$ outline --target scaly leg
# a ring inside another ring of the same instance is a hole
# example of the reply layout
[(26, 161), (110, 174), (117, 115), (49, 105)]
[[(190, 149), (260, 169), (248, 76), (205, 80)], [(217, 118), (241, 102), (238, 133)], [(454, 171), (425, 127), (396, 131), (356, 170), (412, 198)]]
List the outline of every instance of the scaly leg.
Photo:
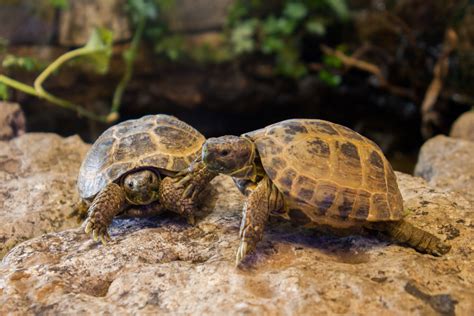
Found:
[(114, 183), (110, 183), (105, 188), (100, 191), (93, 201), (88, 211), (88, 216), (83, 225), (86, 234), (92, 233), (93, 238), (96, 242), (100, 239), (104, 245), (110, 238), (107, 229), (111, 222), (114, 216), (120, 213), (126, 205), (125, 193), (121, 187)]
[(217, 176), (217, 173), (210, 171), (206, 166), (201, 160), (200, 157), (191, 164), (189, 168), (182, 171), (177, 174), (175, 185), (178, 189), (185, 188), (182, 192), (184, 198), (188, 198), (195, 199), (199, 193), (203, 191), (207, 185), (213, 178)]
[(397, 242), (404, 243), (422, 253), (427, 253), (436, 256), (441, 256), (449, 252), (451, 246), (444, 243), (438, 238), (430, 233), (419, 228), (404, 220), (396, 222), (390, 222), (374, 223), (367, 228), (379, 230), (386, 234)]
[(167, 177), (162, 180), (160, 186), (160, 200), (163, 206), (167, 209), (187, 217), (190, 224), (195, 224), (194, 216), (197, 207), (199, 195), (206, 187), (208, 184), (217, 174), (208, 170), (204, 163), (196, 161), (187, 169), (181, 172), (175, 177)]
[(265, 226), (271, 211), (283, 208), (283, 202), (282, 195), (266, 176), (255, 186), (253, 185), (246, 186), (250, 192), (244, 205), (243, 210), (243, 215), (239, 234), (240, 240), (240, 244), (236, 256), (236, 265), (238, 266), (245, 256), (256, 248), (257, 243), (262, 239)]

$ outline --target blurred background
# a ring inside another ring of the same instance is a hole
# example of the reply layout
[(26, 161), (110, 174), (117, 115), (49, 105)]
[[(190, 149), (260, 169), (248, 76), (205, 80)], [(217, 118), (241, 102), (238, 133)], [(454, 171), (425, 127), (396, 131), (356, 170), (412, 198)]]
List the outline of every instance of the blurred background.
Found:
[(93, 142), (103, 130), (120, 121), (156, 113), (172, 114), (189, 123), (207, 136), (244, 133), (287, 118), (315, 118), (328, 120), (348, 126), (377, 142), (398, 171), (412, 172), (418, 151), (424, 140), (440, 133), (448, 133), (454, 119), (474, 106), (474, 91), (470, 88), (474, 75), (474, 5), (467, 0), (402, 0), (398, 1), (380, 0), (113, 0), (0, 0), (0, 98), (21, 104), (26, 117), (28, 131), (54, 132), (65, 136), (79, 134), (85, 141)]

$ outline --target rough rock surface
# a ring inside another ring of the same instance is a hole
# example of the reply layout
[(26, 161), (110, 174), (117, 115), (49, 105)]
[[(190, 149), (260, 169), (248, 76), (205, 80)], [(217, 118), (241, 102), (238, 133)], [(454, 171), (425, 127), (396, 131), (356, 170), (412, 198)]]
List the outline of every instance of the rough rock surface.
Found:
[(474, 111), (470, 111), (463, 114), (454, 122), (450, 132), (450, 136), (454, 138), (459, 138), (467, 140), (474, 142)]
[(63, 230), (77, 225), (77, 220), (66, 218), (72, 209), (72, 205), (78, 198), (76, 191), (76, 179), (81, 162), (89, 147), (77, 136), (63, 138), (54, 134), (28, 133), (8, 142), (0, 140), (0, 258), (17, 243), (48, 232)]
[(0, 141), (9, 140), (13, 138), (21, 135), (25, 133), (26, 129), (26, 123), (24, 114), (20, 107), (18, 103), (0, 102)]
[(408, 216), (420, 226), (447, 240), (453, 247), (450, 253), (440, 258), (420, 254), (411, 249), (367, 236), (352, 236), (338, 237), (296, 227), (284, 222), (274, 221), (269, 225), (266, 235), (256, 251), (240, 270), (234, 267), (235, 250), (238, 244), (238, 233), (242, 198), (229, 178), (220, 176), (213, 181), (214, 187), (203, 209), (204, 215), (195, 227), (187, 225), (185, 220), (171, 215), (164, 215), (154, 219), (114, 220), (111, 230), (113, 241), (106, 246), (93, 242), (78, 229), (73, 229), (41, 236), (18, 245), (4, 258), (0, 267), (0, 315), (10, 312), (44, 314), (133, 314), (210, 315), (328, 315), (336, 314), (357, 315), (437, 315), (472, 315), (474, 311), (474, 251), (472, 241), (474, 237), (472, 207), (457, 193), (441, 192), (429, 186), (424, 180), (397, 173), (407, 208), (411, 210)]
[(474, 201), (474, 143), (469, 141), (439, 135), (425, 142), (420, 151), (417, 164), (415, 168), (415, 175), (423, 178), (428, 181), (431, 185), (450, 191), (457, 191), (465, 195), (468, 200)]
[(122, 0), (109, 0), (105, 1), (93, 0), (77, 0), (73, 1), (69, 1), (69, 8), (61, 11), (59, 30), (59, 44), (66, 46), (82, 46), (87, 42), (94, 28), (99, 27), (104, 27), (112, 31), (114, 35), (114, 41), (125, 41), (131, 39), (131, 33), (128, 15), (125, 11), (126, 5), (126, 1)]

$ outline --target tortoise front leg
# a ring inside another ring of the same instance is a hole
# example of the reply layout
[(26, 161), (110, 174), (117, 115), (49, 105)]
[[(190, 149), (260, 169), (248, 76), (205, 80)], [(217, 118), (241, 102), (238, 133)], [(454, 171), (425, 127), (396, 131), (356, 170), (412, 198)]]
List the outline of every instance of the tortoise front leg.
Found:
[(281, 194), (271, 182), (266, 175), (256, 186), (248, 185), (245, 191), (250, 192), (243, 208), (243, 215), (239, 234), (240, 240), (240, 244), (236, 256), (236, 266), (238, 266), (247, 254), (255, 250), (257, 243), (262, 239), (265, 226), (271, 211), (280, 209), (284, 207)]
[(192, 163), (189, 168), (178, 173), (176, 177), (167, 177), (162, 180), (160, 186), (160, 201), (166, 209), (187, 217), (189, 223), (194, 224), (194, 216), (197, 207), (199, 195), (206, 187), (209, 183), (217, 174), (208, 170), (204, 163), (197, 161)]
[(188, 198), (195, 199), (199, 193), (203, 191), (208, 184), (218, 173), (210, 171), (207, 167), (205, 163), (202, 162), (201, 158), (198, 158), (186, 169), (177, 174), (177, 177), (175, 177), (175, 185), (177, 189), (185, 188), (182, 192), (182, 198)]
[(83, 225), (86, 234), (92, 233), (93, 238), (96, 242), (100, 239), (104, 245), (110, 238), (107, 229), (114, 217), (121, 212), (126, 205), (125, 193), (121, 187), (114, 183), (110, 183), (100, 191), (93, 201), (88, 211), (88, 216)]

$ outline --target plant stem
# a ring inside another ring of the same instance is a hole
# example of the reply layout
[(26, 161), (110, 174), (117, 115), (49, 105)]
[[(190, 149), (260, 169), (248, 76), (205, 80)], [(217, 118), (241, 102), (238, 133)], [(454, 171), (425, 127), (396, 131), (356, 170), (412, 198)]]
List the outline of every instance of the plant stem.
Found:
[(3, 75), (0, 75), (0, 82), (6, 85), (28, 94), (44, 99), (56, 105), (75, 111), (80, 115), (97, 121), (106, 122), (106, 117), (97, 115), (87, 110), (80, 106), (68, 101), (54, 96), (48, 93), (42, 89), (42, 92), (37, 91), (34, 87), (25, 84), (21, 82), (15, 80)]
[(118, 119), (118, 114), (121, 104), (121, 100), (126, 87), (131, 79), (133, 72), (133, 65), (136, 58), (137, 53), (139, 44), (144, 30), (146, 18), (142, 16), (138, 24), (129, 48), (124, 52), (123, 57), (125, 64), (125, 70), (123, 75), (120, 81), (115, 90), (112, 102), (112, 105), (110, 113), (108, 117), (111, 119), (114, 118)]

